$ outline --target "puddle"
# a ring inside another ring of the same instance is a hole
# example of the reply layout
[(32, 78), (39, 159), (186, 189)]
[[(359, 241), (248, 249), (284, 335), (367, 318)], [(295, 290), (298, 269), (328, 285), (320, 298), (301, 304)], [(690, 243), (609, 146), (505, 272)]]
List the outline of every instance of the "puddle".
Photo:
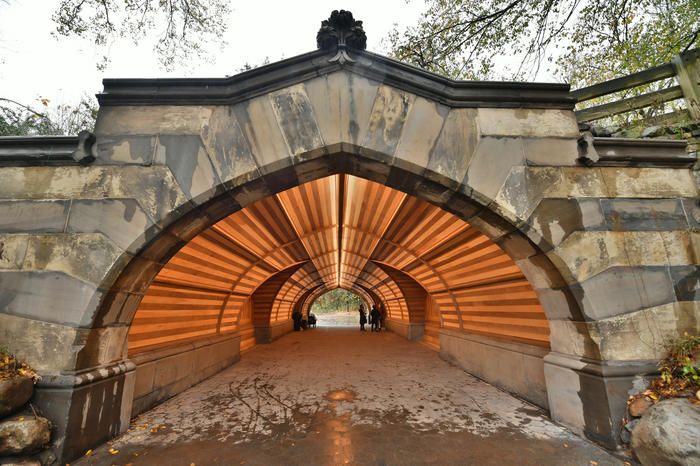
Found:
[(330, 401), (346, 401), (350, 402), (355, 400), (356, 393), (350, 390), (334, 390), (328, 392), (325, 396), (326, 399)]

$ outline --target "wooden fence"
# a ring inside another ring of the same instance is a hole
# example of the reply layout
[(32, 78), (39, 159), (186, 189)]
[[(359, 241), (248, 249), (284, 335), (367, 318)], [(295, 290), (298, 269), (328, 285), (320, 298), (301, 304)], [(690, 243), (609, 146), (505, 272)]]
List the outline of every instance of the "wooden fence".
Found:
[(690, 117), (694, 120), (700, 120), (700, 49), (692, 49), (675, 57), (671, 62), (633, 74), (572, 91), (571, 95), (577, 99), (579, 103), (621, 91), (652, 83), (669, 78), (676, 78), (677, 85), (664, 89), (616, 101), (581, 109), (576, 111), (578, 122), (588, 122), (680, 99), (685, 99)]

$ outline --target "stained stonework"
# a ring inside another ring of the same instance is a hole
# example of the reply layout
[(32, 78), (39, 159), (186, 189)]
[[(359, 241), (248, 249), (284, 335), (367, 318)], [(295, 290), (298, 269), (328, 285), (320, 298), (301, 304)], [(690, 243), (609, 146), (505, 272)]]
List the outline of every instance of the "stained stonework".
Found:
[[(43, 373), (39, 404), (59, 421), (58, 455), (65, 460), (126, 428), (130, 414), (156, 401), (145, 367), (136, 370), (127, 356), (127, 335), (136, 310), (153, 279), (177, 251), (216, 222), (246, 206), (303, 183), (340, 173), (372, 180), (421, 199), (462, 218), (506, 252), (534, 290), (548, 320), (550, 349), (527, 352), (527, 366), (531, 397), (548, 406), (553, 417), (611, 448), (619, 443), (618, 423), (632, 378), (652, 368), (667, 339), (700, 329), (698, 258), (698, 176), (688, 166), (582, 166), (577, 164), (578, 129), (565, 85), (527, 88), (526, 84), (454, 83), (371, 54), (353, 51), (355, 63), (328, 62), (334, 52), (318, 51), (239, 77), (169, 85), (147, 80), (140, 92), (133, 91), (134, 82), (106, 81), (96, 128), (96, 158), (92, 165), (11, 166), (0, 164), (0, 341)], [(440, 333), (434, 320), (423, 327), (432, 344), (449, 339), (452, 359), (468, 365), (465, 348), (482, 348), (484, 341)], [(82, 415), (100, 395), (108, 406), (99, 422), (83, 424)], [(163, 376), (162, 387), (184, 386), (215, 369), (198, 364), (198, 377)], [(253, 327), (230, 330), (232, 341), (252, 342)], [(463, 318), (456, 314), (441, 317), (445, 328)], [(498, 355), (512, 354), (519, 346), (511, 344)], [(138, 404), (132, 407), (135, 382)], [(478, 367), (485, 374), (493, 374), (489, 367)], [(284, 331), (286, 322), (273, 326)]]

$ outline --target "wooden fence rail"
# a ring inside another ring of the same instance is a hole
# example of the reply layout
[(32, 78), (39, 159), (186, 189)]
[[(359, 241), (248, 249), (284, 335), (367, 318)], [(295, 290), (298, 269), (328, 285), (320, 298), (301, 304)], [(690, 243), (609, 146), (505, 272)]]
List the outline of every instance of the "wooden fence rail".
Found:
[(578, 110), (576, 112), (577, 119), (581, 122), (588, 122), (684, 98), (687, 104), (689, 115), (695, 120), (700, 120), (700, 49), (692, 49), (677, 56), (669, 63), (658, 66), (633, 74), (572, 91), (571, 95), (577, 99), (579, 103), (621, 91), (656, 82), (664, 79), (673, 78), (677, 79), (678, 85), (669, 88), (647, 93), (637, 96)]

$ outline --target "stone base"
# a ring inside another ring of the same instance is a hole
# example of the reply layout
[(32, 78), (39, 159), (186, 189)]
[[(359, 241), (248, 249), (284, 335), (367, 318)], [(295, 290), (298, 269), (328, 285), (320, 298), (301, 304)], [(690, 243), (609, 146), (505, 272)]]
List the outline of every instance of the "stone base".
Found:
[(602, 362), (555, 353), (550, 353), (545, 358), (545, 374), (551, 417), (576, 432), (613, 451), (621, 446), (620, 432), (622, 425), (622, 420), (626, 413), (626, 402), (633, 389), (634, 382), (643, 375), (655, 372), (656, 368), (655, 362), (645, 361), (620, 361)]
[(36, 384), (33, 404), (39, 413), (52, 423), (52, 440), (51, 449), (59, 464), (63, 464), (83, 455), (88, 450), (125, 431), (129, 427), (131, 401), (133, 397), (135, 375), (133, 362), (125, 361), (117, 364), (74, 375), (45, 376)]
[(267, 326), (255, 326), (255, 335), (256, 343), (261, 344), (265, 344), (270, 343), (275, 340), (288, 333), (293, 331), (293, 321), (291, 320), (271, 324)]
[(420, 340), (424, 334), (424, 323), (412, 323), (394, 320), (387, 320), (385, 323), (386, 327), (391, 331), (400, 335), (409, 340), (414, 341)]
[(168, 347), (137, 354), (132, 357), (132, 361), (137, 365), (133, 404), (131, 411), (132, 418), (143, 412), (232, 365), (240, 359), (240, 335), (236, 333), (229, 335), (198, 340), (172, 347)]
[(460, 367), (466, 371), (496, 386), (514, 394), (544, 409), (548, 409), (547, 387), (545, 381), (543, 357), (550, 351), (543, 347), (508, 341), (490, 337), (451, 330), (440, 329), (440, 357)]

